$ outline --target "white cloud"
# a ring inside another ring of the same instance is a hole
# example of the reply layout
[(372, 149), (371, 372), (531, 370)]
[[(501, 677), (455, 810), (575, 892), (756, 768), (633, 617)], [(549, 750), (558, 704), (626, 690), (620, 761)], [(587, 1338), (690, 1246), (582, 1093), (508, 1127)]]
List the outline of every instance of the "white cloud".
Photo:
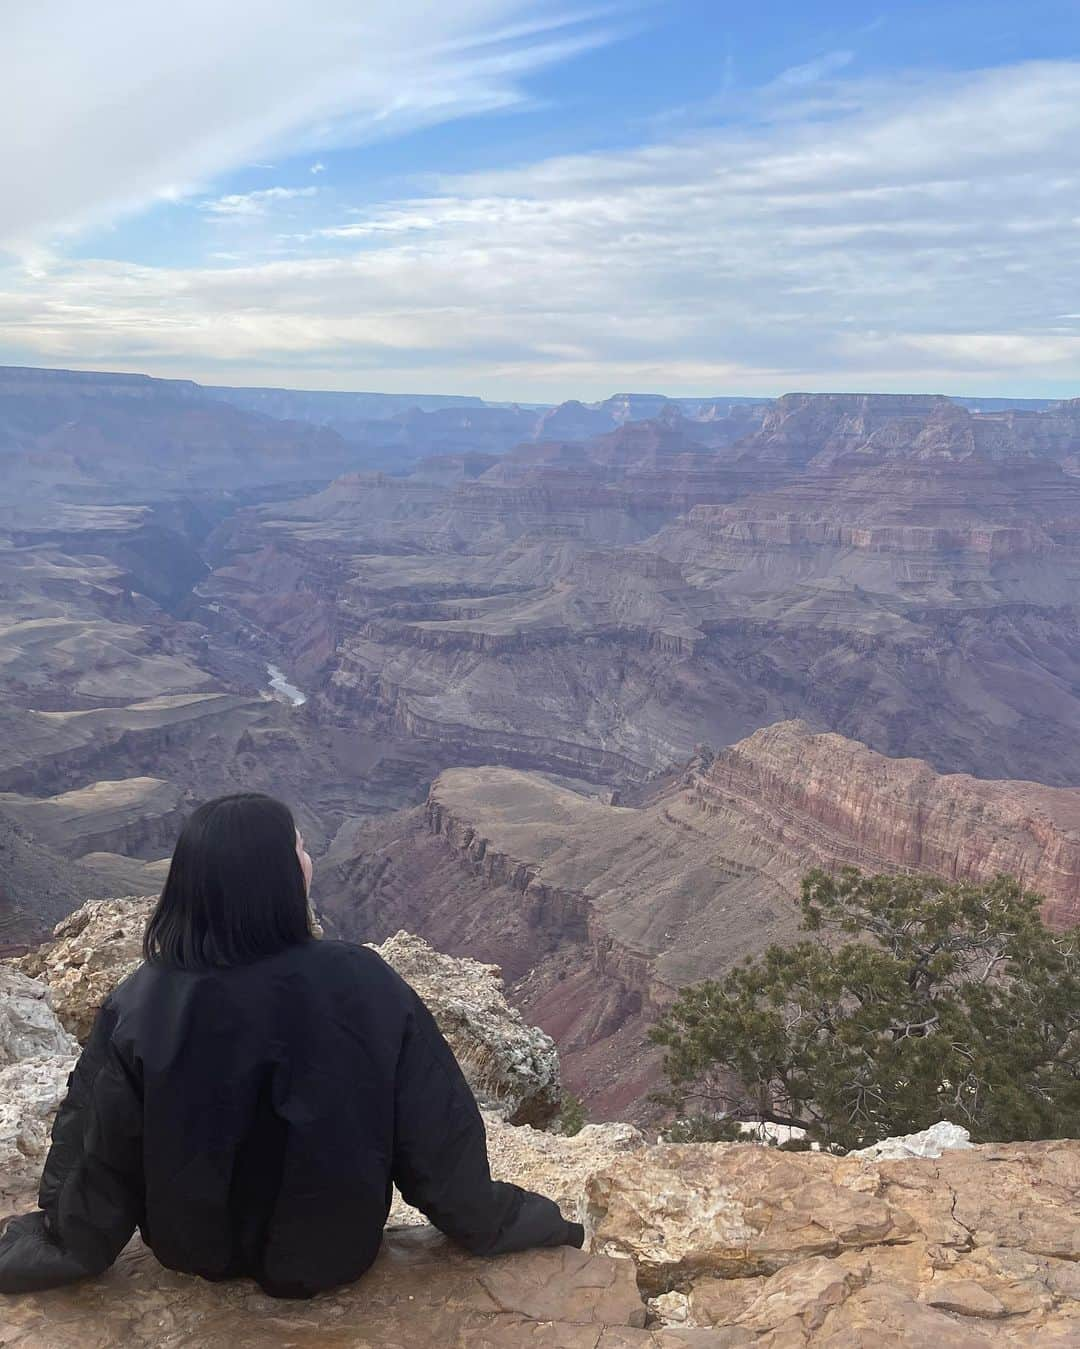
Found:
[(854, 52), (847, 50), (833, 50), (807, 63), (792, 67), (782, 72), (775, 82), (778, 86), (794, 87), (810, 85), (836, 74), (850, 64), (854, 59)]
[(0, 181), (5, 185), (0, 244), (27, 248), (54, 231), (106, 220), (169, 194), (187, 193), (238, 166), (277, 152), (352, 143), (451, 118), (508, 106), (524, 97), (517, 82), (531, 70), (604, 40), (603, 31), (570, 15), (545, 16), (543, 0), (459, 0), (434, 6), (427, 0), (191, 0), (179, 5), (146, 4), (144, 0), (105, 0), (80, 6), (68, 0), (8, 0), (0, 51)]
[(294, 242), (299, 254), (273, 261), (169, 269), (38, 257), (36, 275), (0, 279), (0, 330), (18, 335), (20, 359), (119, 366), (212, 379), (331, 387), (436, 388), (527, 398), (599, 395), (618, 387), (775, 392), (788, 388), (931, 388), (956, 391), (1068, 392), (1080, 384), (1080, 335), (1067, 298), (1080, 292), (1080, 63), (1032, 63), (969, 75), (844, 86), (829, 117), (786, 115), (619, 153), (585, 154), (440, 180), (426, 196), (347, 212)]
[(325, 172), (326, 166), (322, 161), (317, 161), (310, 166), (309, 171), (311, 174), (316, 175)]
[(241, 194), (231, 194), (198, 202), (199, 209), (220, 217), (249, 217), (264, 214), (272, 203), (294, 199), (314, 196), (319, 190), (315, 187), (291, 188), (276, 186)]

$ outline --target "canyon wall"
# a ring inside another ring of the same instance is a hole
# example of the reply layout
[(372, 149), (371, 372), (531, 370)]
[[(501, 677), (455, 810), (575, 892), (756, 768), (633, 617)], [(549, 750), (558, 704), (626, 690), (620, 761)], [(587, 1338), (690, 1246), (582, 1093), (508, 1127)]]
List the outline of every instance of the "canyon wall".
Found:
[(948, 880), (987, 880), (1007, 871), (1044, 896), (1046, 921), (1063, 927), (1080, 921), (1080, 790), (939, 774), (927, 762), (889, 758), (835, 734), (816, 734), (802, 722), (770, 726), (716, 755), (704, 750), (689, 766), (621, 798), (576, 780), (494, 766), (446, 769), (433, 784), (425, 810), (379, 822), (339, 841), (320, 880), (325, 906), (338, 931), (379, 936), (406, 924), (445, 949), (496, 959), (509, 974), (513, 999), (558, 1040), (570, 1083), (600, 1116), (648, 1114), (643, 1101), (658, 1078), (658, 1060), (645, 1044), (645, 1028), (682, 986), (722, 972), (797, 932), (800, 879), (810, 867), (856, 866), (868, 872), (926, 871)]
[(555, 435), (560, 418), (549, 418), (545, 433), (492, 459), (401, 478), (351, 474), (309, 498), (240, 512), (219, 534), (215, 572), (199, 589), (230, 624), (264, 631), (317, 686), (316, 697), (331, 716), (359, 718), (433, 746), (448, 761), (548, 768), (612, 783), (638, 781), (688, 758), (697, 743), (733, 744), (764, 724), (792, 718), (860, 740), (883, 754), (925, 757), (937, 770), (1072, 785), (1080, 781), (1080, 480), (1072, 468), (1080, 427), (1076, 407), (976, 413), (946, 398), (890, 395), (789, 395), (752, 413), (729, 406), (718, 419), (659, 406), (658, 415), (598, 432), (594, 409), (566, 407), (559, 414), (576, 436)]
[(920, 759), (889, 759), (837, 734), (814, 734), (801, 722), (788, 722), (761, 730), (744, 742), (721, 751), (708, 768), (694, 773), (691, 790), (705, 810), (725, 816), (736, 812), (778, 847), (831, 868), (847, 863), (869, 872), (900, 870), (927, 872), (957, 881), (986, 881), (1008, 872), (1046, 898), (1046, 921), (1063, 926), (1080, 923), (1080, 789), (1050, 788), (1034, 782), (980, 780), (964, 774), (941, 775)]

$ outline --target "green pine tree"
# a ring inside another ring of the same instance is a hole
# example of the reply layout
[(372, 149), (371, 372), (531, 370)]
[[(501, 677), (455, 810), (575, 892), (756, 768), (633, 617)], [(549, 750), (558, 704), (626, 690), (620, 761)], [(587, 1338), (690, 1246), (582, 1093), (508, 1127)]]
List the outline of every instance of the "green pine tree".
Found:
[(790, 947), (773, 946), (723, 978), (686, 988), (653, 1028), (651, 1038), (667, 1048), (665, 1063), (672, 1090), (663, 1098), (683, 1118), (675, 1131), (682, 1137), (729, 1137), (735, 1120), (753, 1118), (805, 1128), (810, 1138), (836, 1150), (856, 1148), (888, 1136), (918, 1131), (946, 1118), (969, 1129), (975, 1141), (1036, 1139), (1080, 1135), (1080, 931), (1053, 933), (1040, 920), (1040, 898), (1004, 875), (987, 884), (951, 884), (930, 876), (863, 875), (848, 868), (835, 878), (817, 870), (804, 878), (800, 902), (806, 939)]

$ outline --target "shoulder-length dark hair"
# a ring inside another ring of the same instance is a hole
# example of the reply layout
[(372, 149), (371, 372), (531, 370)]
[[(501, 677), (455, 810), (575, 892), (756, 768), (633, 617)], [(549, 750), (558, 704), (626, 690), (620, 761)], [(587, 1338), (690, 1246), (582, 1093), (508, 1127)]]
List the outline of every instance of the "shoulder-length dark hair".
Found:
[(247, 793), (220, 797), (198, 807), (186, 821), (178, 840), (163, 891), (144, 933), (144, 957), (148, 962), (195, 969), (245, 964), (310, 939), (306, 885), (296, 849), (296, 829), (291, 811), (283, 803), (263, 794)]

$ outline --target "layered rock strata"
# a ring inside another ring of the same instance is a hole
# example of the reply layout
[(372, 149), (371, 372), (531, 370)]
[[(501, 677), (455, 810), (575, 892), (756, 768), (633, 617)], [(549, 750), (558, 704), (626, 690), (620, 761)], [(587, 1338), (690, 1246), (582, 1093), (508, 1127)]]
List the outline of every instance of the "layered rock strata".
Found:
[(944, 398), (869, 395), (790, 395), (731, 441), (709, 423), (664, 415), (582, 441), (556, 437), (515, 449), (475, 476), (389, 478), (353, 475), (308, 499), (239, 514), (221, 541), (220, 567), (205, 588), (241, 624), (266, 615), (276, 638), (320, 675), (328, 706), (436, 745), (449, 758), (569, 772), (602, 781), (638, 781), (687, 757), (697, 743), (729, 744), (770, 721), (796, 716), (862, 740), (882, 753), (922, 755), (940, 770), (1072, 784), (1079, 781), (1080, 482), (1070, 468), (1080, 427), (1076, 410), (975, 413)]
[(800, 878), (812, 867), (931, 872), (947, 880), (986, 881), (1008, 872), (1045, 897), (1046, 922), (1065, 927), (1080, 920), (1080, 790), (939, 774), (925, 761), (889, 759), (836, 734), (816, 734), (802, 722), (778, 723), (715, 755), (708, 752), (628, 805), (582, 781), (492, 766), (446, 770), (432, 785), (425, 812), (391, 817), (340, 838), (331, 851), (321, 881), (329, 915), (340, 933), (380, 937), (405, 925), (452, 953), (476, 952), (507, 970), (515, 1000), (558, 1040), (572, 1087), (606, 1118), (635, 1114), (655, 1082), (657, 1062), (644, 1045), (644, 1026), (686, 984), (719, 975), (742, 959), (797, 934)]
[(1051, 788), (1035, 782), (985, 781), (961, 774), (941, 775), (921, 759), (889, 759), (860, 744), (833, 734), (816, 735), (802, 722), (786, 722), (761, 730), (742, 743), (720, 752), (707, 769), (693, 774), (691, 788), (703, 809), (725, 819), (735, 815), (794, 857), (833, 868), (846, 863), (867, 871), (900, 870), (928, 872), (954, 881), (985, 881), (1006, 872), (1046, 898), (1046, 921), (1064, 926), (1080, 922), (1080, 789)]

